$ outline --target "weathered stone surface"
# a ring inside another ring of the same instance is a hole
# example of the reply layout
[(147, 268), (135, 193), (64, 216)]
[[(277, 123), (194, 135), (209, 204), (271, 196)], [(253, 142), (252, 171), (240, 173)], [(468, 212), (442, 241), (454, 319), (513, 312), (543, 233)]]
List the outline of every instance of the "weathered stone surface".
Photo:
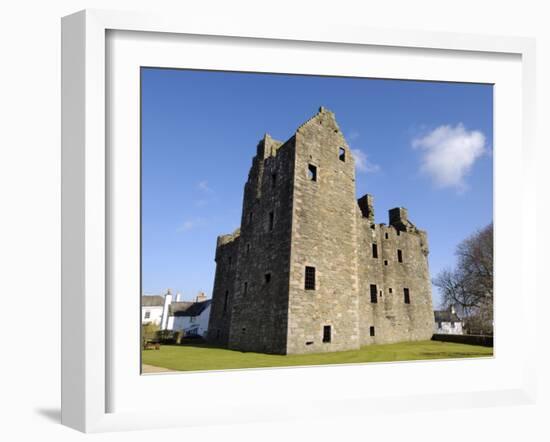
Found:
[[(431, 288), (427, 259), (428, 249), (426, 232), (417, 229), (409, 220), (406, 209), (398, 208), (390, 210), (390, 226), (374, 224), (373, 198), (368, 194), (356, 201), (354, 158), (331, 112), (322, 107), (317, 114), (301, 126), (287, 142), (281, 143), (266, 135), (260, 142), (245, 186), (241, 226), (235, 233), (218, 237), (216, 256), (217, 264), (208, 339), (234, 349), (286, 354), (347, 350), (368, 344), (432, 338), (433, 322)], [(305, 267), (315, 267), (315, 290), (305, 288)], [(371, 300), (371, 285), (376, 285), (376, 304)], [(410, 303), (405, 302), (404, 289), (408, 289)], [(330, 327), (330, 342), (328, 339), (326, 327)], [(377, 256), (373, 256), (374, 243)]]

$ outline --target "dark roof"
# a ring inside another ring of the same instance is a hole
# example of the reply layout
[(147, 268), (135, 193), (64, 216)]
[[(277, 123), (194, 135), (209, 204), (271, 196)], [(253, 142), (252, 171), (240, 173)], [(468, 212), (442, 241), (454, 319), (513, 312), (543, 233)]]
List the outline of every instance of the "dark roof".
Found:
[(161, 306), (165, 305), (164, 304), (164, 296), (160, 295), (143, 295), (141, 299), (141, 303), (142, 307)]
[(181, 316), (180, 312), (181, 313), (184, 312), (192, 306), (193, 302), (187, 301), (182, 301), (180, 302), (172, 302), (169, 307), (169, 316)]
[(182, 316), (187, 317), (198, 316), (211, 304), (212, 300), (207, 300), (200, 302), (182, 302), (172, 303), (170, 311), (170, 315), (175, 316)]
[(443, 310), (445, 311), (434, 311), (434, 315), (436, 323), (437, 322), (460, 322), (460, 318), (458, 317), (456, 313), (452, 313), (448, 310)]

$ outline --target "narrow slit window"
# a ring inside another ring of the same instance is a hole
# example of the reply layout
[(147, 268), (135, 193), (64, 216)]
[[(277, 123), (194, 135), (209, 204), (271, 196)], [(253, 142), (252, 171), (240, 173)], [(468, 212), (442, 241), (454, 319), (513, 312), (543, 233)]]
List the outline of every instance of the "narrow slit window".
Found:
[(342, 147), (340, 147), (338, 152), (338, 156), (340, 161), (345, 162), (346, 160), (346, 152), (344, 148)]
[(403, 262), (402, 250), (398, 249), (397, 252), (397, 254), (398, 262), (401, 263)]
[(274, 213), (273, 211), (269, 213), (269, 219), (268, 226), (268, 230), (271, 231), (273, 230), (274, 222)]
[(311, 164), (309, 164), (308, 167), (308, 179), (311, 181), (317, 181), (317, 167)]
[(322, 342), (326, 343), (330, 343), (331, 341), (331, 326), (329, 325), (327, 325), (323, 327), (323, 338)]
[(389, 293), (392, 293), (392, 288), (389, 288)]
[(272, 188), (275, 188), (277, 183), (277, 174), (275, 173), (274, 172), (271, 176), (271, 180)]
[(250, 251), (250, 243), (247, 243), (246, 248), (246, 253), (248, 254)]
[(229, 292), (227, 289), (225, 292), (223, 308), (223, 313), (224, 315), (227, 311), (228, 301)]
[(404, 288), (404, 303), (406, 304), (410, 304), (410, 295), (409, 288)]
[(370, 287), (370, 293), (371, 303), (377, 303), (377, 287), (375, 284), (371, 284)]
[(376, 243), (373, 243), (372, 246), (372, 257), (374, 258), (378, 258), (378, 248)]
[(308, 290), (315, 290), (316, 284), (316, 282), (315, 267), (306, 266), (305, 269), (305, 289)]
[(388, 233), (385, 233), (385, 239), (388, 239), (389, 238)]
[(248, 287), (248, 282), (244, 282), (243, 294), (246, 295), (247, 295)]
[(251, 224), (253, 219), (253, 213), (251, 210), (249, 213), (248, 219), (248, 223)]
[(271, 273), (266, 273), (264, 276), (264, 280), (266, 284), (269, 284), (271, 280)]
[(375, 335), (375, 328), (374, 326), (370, 326), (369, 330), (371, 338), (372, 337), (376, 336)]
[(384, 260), (384, 265), (388, 266), (386, 265), (388, 265), (388, 261), (386, 260)]

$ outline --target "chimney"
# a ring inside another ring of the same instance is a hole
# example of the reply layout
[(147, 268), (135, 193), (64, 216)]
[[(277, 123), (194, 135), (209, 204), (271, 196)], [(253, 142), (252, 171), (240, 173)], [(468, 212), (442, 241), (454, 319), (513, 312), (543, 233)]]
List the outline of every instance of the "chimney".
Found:
[(202, 302), (206, 300), (206, 296), (204, 292), (200, 291), (196, 297), (195, 302)]
[(171, 306), (173, 296), (170, 289), (168, 289), (166, 294), (165, 295), (164, 301), (163, 310), (161, 318), (161, 330), (164, 330), (168, 328), (169, 307)]

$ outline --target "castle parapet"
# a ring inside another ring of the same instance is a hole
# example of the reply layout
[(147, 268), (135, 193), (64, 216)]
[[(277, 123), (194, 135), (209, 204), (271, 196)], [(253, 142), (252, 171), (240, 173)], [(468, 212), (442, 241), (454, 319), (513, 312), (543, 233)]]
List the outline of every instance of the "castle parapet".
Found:
[(366, 194), (358, 200), (358, 204), (362, 214), (363, 218), (368, 218), (371, 223), (374, 223), (374, 198), (371, 194)]
[(274, 140), (267, 132), (257, 145), (257, 158), (263, 161), (265, 159), (271, 156), (275, 156), (279, 147), (283, 144), (281, 141)]
[(401, 207), (397, 207), (389, 210), (389, 224), (395, 228), (400, 231), (413, 232), (418, 232), (418, 230), (414, 224), (408, 219), (408, 212), (406, 208)]
[(229, 234), (221, 235), (217, 237), (217, 248), (233, 242), (240, 236), (240, 227), (233, 232), (233, 233)]
[(389, 210), (389, 224), (395, 227), (400, 227), (398, 226), (405, 225), (408, 221), (408, 212), (406, 208), (401, 207), (397, 207)]

